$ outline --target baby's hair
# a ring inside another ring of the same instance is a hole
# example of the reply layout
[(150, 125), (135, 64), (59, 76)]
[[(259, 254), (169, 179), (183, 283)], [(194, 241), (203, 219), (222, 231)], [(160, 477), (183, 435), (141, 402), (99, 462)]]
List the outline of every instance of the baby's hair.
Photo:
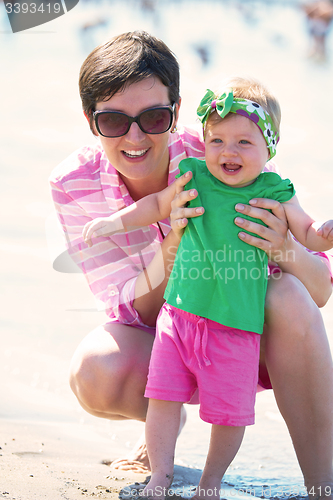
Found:
[(269, 114), (278, 133), (279, 134), (280, 129), (281, 113), (280, 105), (274, 95), (262, 84), (258, 81), (252, 78), (234, 77), (230, 77), (223, 82), (223, 88), (232, 88), (234, 97), (237, 98), (247, 99), (255, 102), (262, 106)]

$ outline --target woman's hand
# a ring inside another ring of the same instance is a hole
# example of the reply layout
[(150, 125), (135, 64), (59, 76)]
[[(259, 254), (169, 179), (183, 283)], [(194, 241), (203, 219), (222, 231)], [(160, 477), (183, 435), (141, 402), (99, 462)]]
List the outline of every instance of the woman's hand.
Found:
[[(251, 221), (246, 220), (240, 221), (241, 215), (234, 220), (237, 226), (245, 230), (261, 236), (261, 239), (242, 231), (239, 234), (240, 239), (251, 245), (264, 250), (267, 254), (269, 259), (276, 262), (283, 272), (291, 274), (300, 280), (306, 288), (317, 305), (320, 307), (324, 306), (330, 296), (332, 289), (330, 275), (327, 265), (323, 262), (322, 258), (309, 252), (301, 245), (294, 240), (289, 230), (287, 221), (283, 206), (279, 202), (269, 199), (258, 198), (249, 201), (250, 205), (236, 205), (236, 211), (261, 220), (268, 226), (266, 227)], [(267, 210), (264, 209), (270, 209), (272, 213)]]
[(322, 224), (321, 227), (317, 230), (317, 234), (325, 239), (333, 246), (333, 220), (329, 220)]
[(204, 213), (204, 207), (187, 208), (186, 204), (197, 197), (198, 192), (194, 189), (184, 191), (184, 186), (192, 179), (192, 172), (188, 172), (178, 179), (182, 182), (177, 182), (176, 187), (176, 192), (174, 198), (171, 203), (171, 212), (170, 217), (172, 230), (180, 240), (188, 222), (188, 218), (197, 217)]
[[(235, 224), (246, 231), (256, 234), (261, 237), (259, 238), (251, 235), (245, 232), (240, 232), (238, 235), (241, 240), (249, 244), (265, 251), (270, 261), (283, 262), (288, 256), (288, 251), (293, 245), (294, 241), (288, 229), (288, 224), (283, 206), (278, 202), (274, 200), (262, 198), (250, 200), (250, 205), (237, 204), (235, 207), (236, 211), (261, 220), (267, 227), (257, 223), (244, 219), (240, 216), (235, 218)], [(272, 212), (267, 211), (269, 208)]]

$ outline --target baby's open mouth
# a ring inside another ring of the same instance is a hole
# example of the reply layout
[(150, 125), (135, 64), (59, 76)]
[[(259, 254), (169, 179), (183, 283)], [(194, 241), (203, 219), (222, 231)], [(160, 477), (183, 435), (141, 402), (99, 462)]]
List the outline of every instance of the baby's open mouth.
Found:
[(225, 171), (229, 173), (235, 173), (241, 169), (242, 167), (242, 166), (238, 164), (228, 163), (223, 163), (222, 166)]

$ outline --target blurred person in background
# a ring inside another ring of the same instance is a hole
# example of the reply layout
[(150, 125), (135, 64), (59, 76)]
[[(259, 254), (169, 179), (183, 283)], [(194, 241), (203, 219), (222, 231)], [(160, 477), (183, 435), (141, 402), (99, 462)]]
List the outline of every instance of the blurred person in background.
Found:
[(333, 3), (329, 0), (317, 0), (315, 1), (304, 5), (303, 8), (306, 15), (308, 32), (310, 41), (309, 56), (321, 61), (325, 61), (327, 58), (327, 38), (331, 27), (333, 16)]

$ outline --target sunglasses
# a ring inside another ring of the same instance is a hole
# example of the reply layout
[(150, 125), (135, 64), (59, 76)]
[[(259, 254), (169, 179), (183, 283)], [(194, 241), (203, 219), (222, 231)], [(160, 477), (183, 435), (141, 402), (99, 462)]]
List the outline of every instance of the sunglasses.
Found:
[(97, 111), (93, 112), (93, 116), (96, 127), (99, 134), (105, 137), (112, 138), (120, 137), (127, 134), (133, 122), (137, 123), (142, 132), (149, 134), (161, 134), (169, 130), (172, 124), (175, 108), (175, 102), (173, 105), (151, 108), (144, 111), (135, 117), (128, 116), (124, 113), (113, 111)]

